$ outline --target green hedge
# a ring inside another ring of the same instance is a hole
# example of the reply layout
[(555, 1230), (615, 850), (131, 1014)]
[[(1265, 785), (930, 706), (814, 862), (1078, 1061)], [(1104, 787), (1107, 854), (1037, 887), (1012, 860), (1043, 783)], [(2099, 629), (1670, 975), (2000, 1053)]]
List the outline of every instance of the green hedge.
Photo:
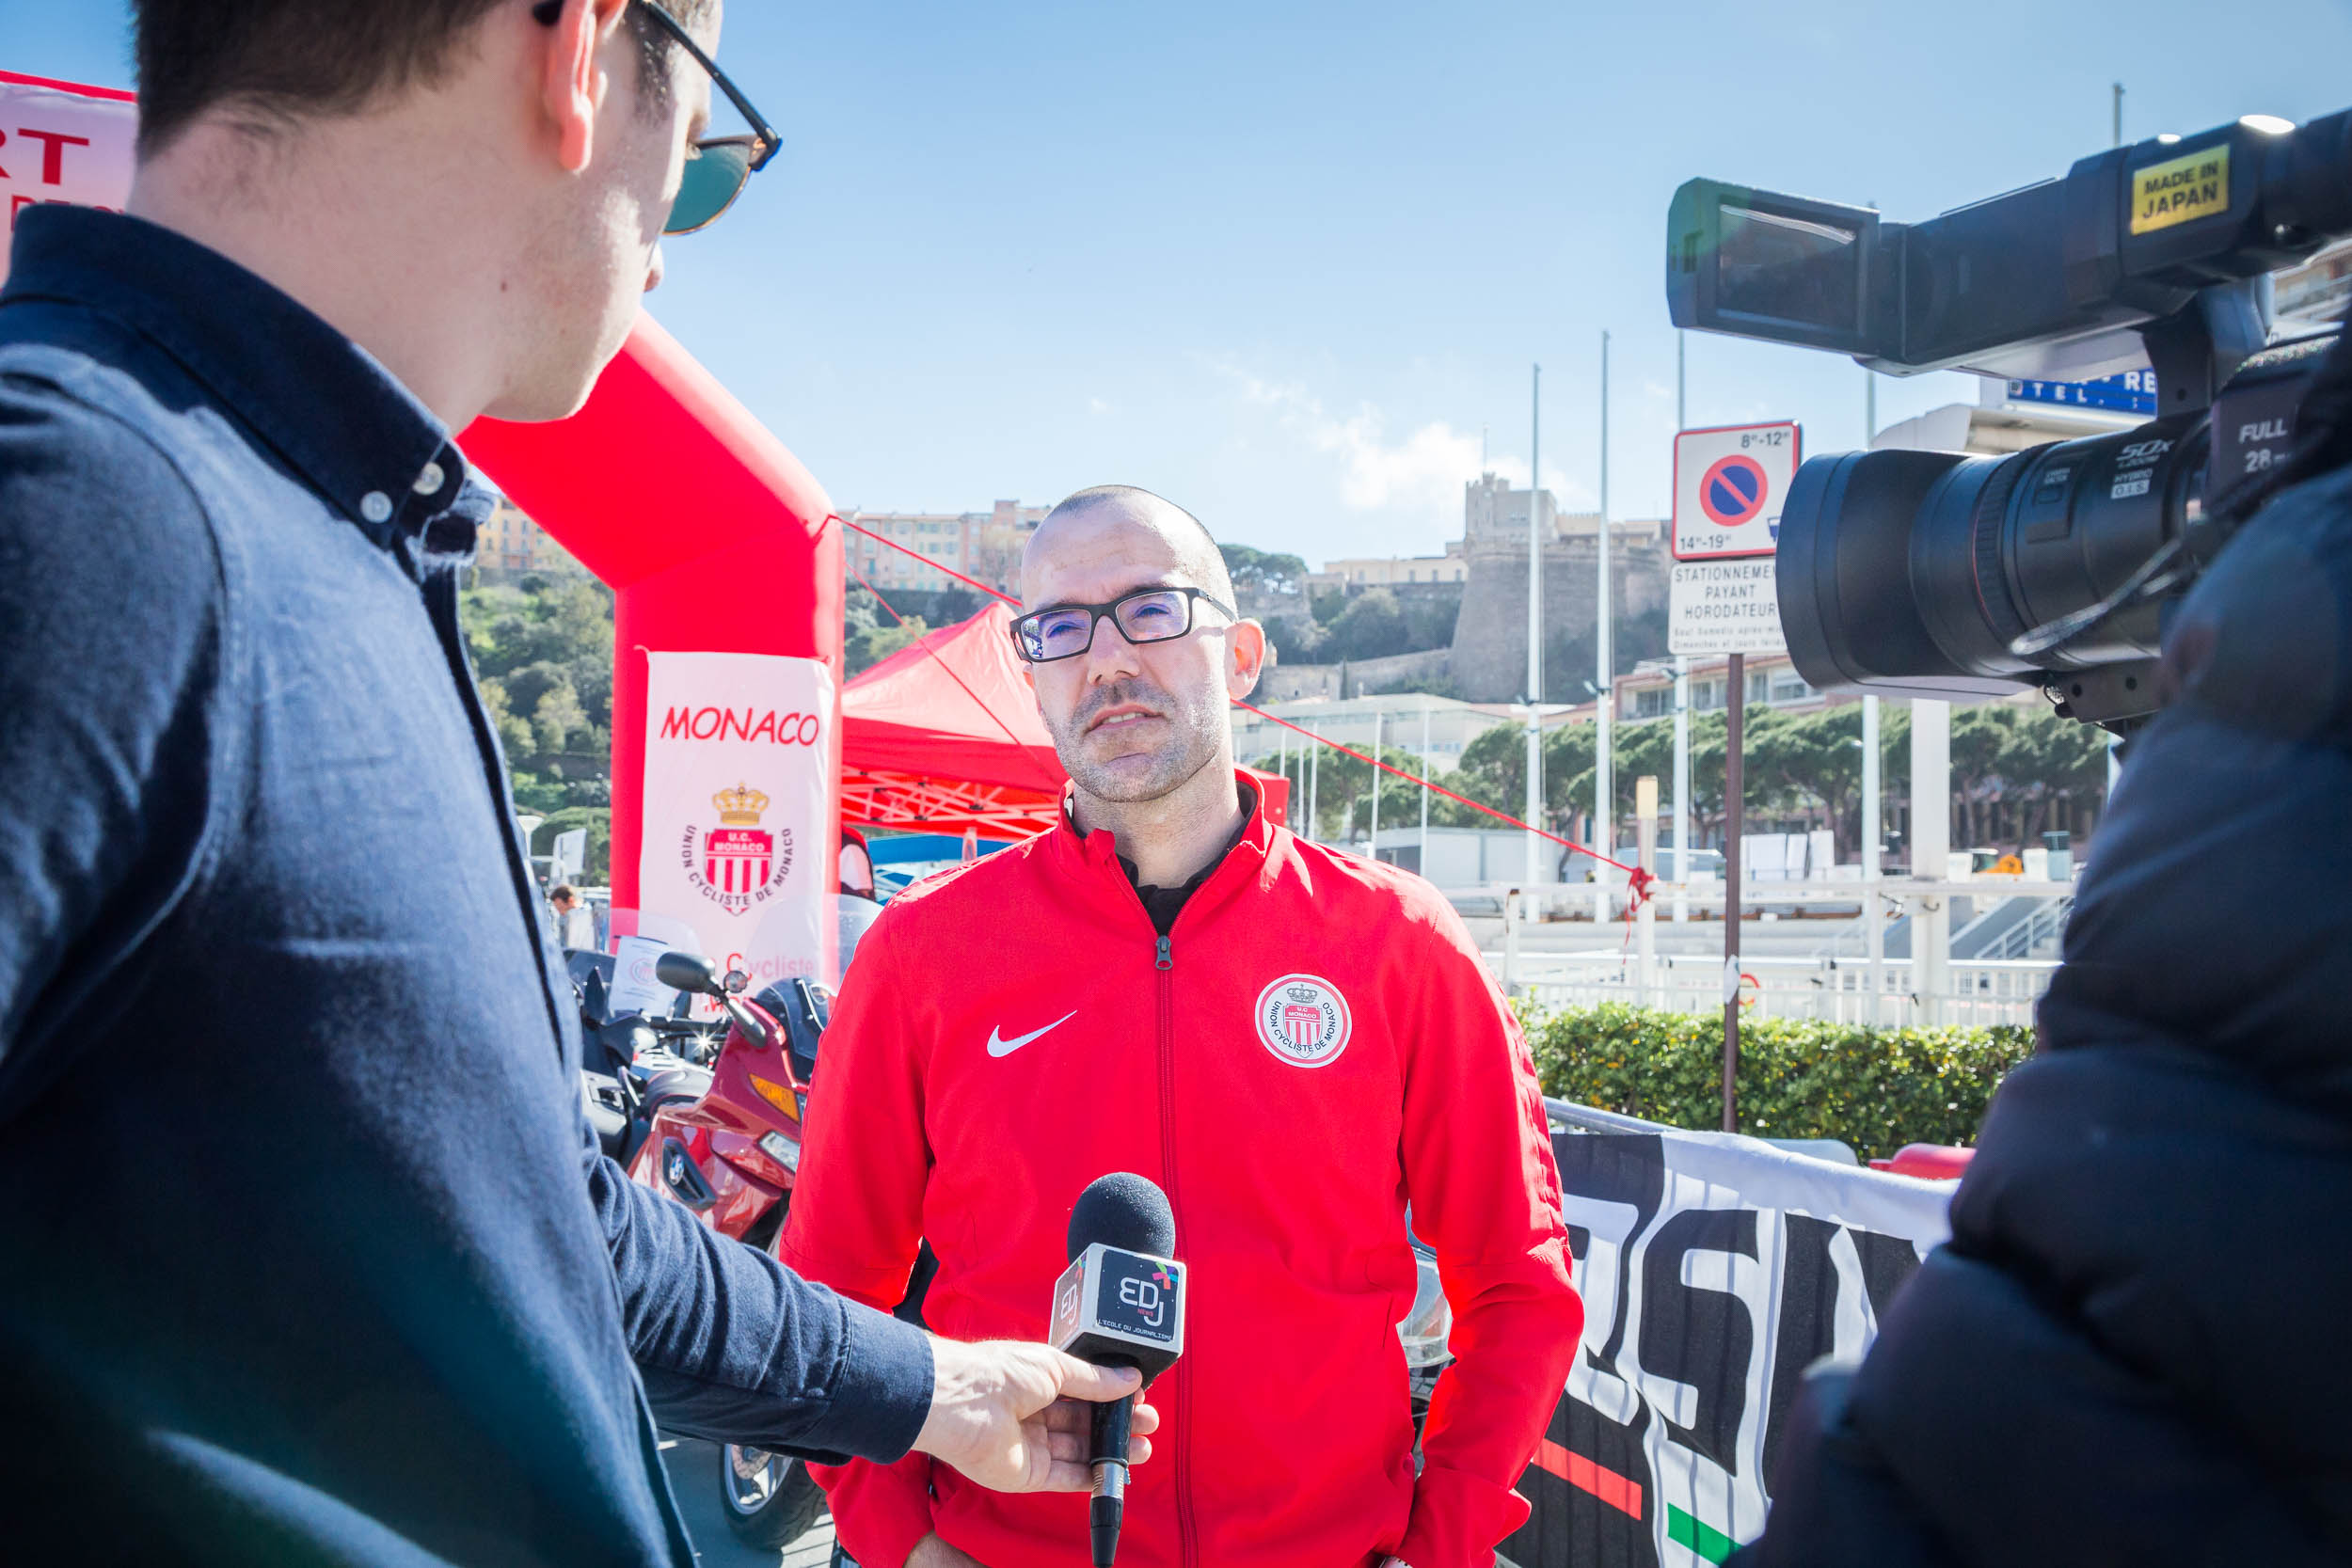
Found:
[[(1740, 1132), (1765, 1137), (1839, 1139), (1866, 1159), (1889, 1155), (1905, 1143), (1971, 1144), (2001, 1077), (2032, 1053), (2032, 1032), (2025, 1026), (1883, 1029), (1832, 1022), (1760, 1018), (1741, 1021), (1738, 1090)], [(1722, 1018), (1612, 1004), (1547, 1013), (1528, 1008), (1522, 1015), (1546, 1094), (1678, 1127), (1710, 1130), (1721, 1126)]]

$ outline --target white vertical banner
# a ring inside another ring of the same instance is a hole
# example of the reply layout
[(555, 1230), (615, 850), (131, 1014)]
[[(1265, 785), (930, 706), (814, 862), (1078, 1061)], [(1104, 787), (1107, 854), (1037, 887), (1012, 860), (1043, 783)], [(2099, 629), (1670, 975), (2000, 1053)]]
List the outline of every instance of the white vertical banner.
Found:
[(7, 220), (0, 231), (0, 279), (9, 266), (7, 241), (24, 209), (56, 201), (119, 211), (126, 202), (132, 178), (138, 110), (128, 95), (103, 88), (85, 88), (0, 71), (0, 211)]
[(833, 757), (834, 687), (828, 665), (817, 659), (755, 654), (650, 652), (640, 898), (643, 912), (692, 929), (704, 953), (725, 969), (745, 970), (755, 990), (787, 977), (829, 978), (833, 972), (834, 887), (828, 879), (836, 823)]

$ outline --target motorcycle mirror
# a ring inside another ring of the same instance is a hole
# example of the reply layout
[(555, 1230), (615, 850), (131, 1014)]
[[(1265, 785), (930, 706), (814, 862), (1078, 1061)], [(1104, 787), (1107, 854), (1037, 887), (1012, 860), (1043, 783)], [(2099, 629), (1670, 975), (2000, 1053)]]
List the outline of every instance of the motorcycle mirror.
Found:
[(740, 995), (748, 987), (750, 976), (742, 970), (731, 970), (725, 974), (723, 983), (725, 990), (730, 994)]
[(656, 978), (663, 985), (680, 991), (715, 996), (725, 995), (714, 965), (709, 959), (701, 956), (675, 951), (662, 953), (656, 964)]

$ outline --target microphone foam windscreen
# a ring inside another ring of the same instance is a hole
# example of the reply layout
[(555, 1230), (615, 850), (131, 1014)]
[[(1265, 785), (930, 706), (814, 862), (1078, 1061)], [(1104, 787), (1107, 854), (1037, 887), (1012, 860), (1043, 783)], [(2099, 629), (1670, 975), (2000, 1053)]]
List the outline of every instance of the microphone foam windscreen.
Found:
[(1096, 1243), (1162, 1258), (1173, 1256), (1175, 1236), (1172, 1211), (1166, 1194), (1152, 1181), (1136, 1174), (1121, 1172), (1104, 1175), (1089, 1184), (1080, 1196), (1073, 1210), (1067, 1235), (1069, 1257), (1073, 1259)]

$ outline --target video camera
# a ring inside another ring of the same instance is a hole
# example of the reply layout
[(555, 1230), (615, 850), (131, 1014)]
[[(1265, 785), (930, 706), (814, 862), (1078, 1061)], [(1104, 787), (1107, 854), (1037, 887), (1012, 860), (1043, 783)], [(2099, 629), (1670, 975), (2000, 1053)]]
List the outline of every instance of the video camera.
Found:
[(2165, 615), (2234, 531), (2240, 499), (2288, 456), (2296, 410), (2333, 331), (2273, 341), (2268, 274), (2352, 231), (2352, 109), (2301, 125), (2258, 115), (2188, 137), (2162, 136), (2080, 159), (2068, 174), (1909, 225), (1883, 221), (1878, 212), (1695, 179), (1677, 191), (1670, 210), (1666, 289), (1676, 325), (1849, 354), (1870, 370), (1899, 376), (1949, 368), (1997, 377), (2082, 381), (2148, 365), (2154, 371), (2158, 417), (2136, 429), (2052, 443), (1996, 458), (1894, 449), (1818, 458), (1804, 463), (1784, 501), (1777, 548), (1778, 609), (1792, 661), (1808, 684), (1945, 698), (2041, 686), (2065, 715), (2127, 731), (2157, 706), (2154, 673)]

